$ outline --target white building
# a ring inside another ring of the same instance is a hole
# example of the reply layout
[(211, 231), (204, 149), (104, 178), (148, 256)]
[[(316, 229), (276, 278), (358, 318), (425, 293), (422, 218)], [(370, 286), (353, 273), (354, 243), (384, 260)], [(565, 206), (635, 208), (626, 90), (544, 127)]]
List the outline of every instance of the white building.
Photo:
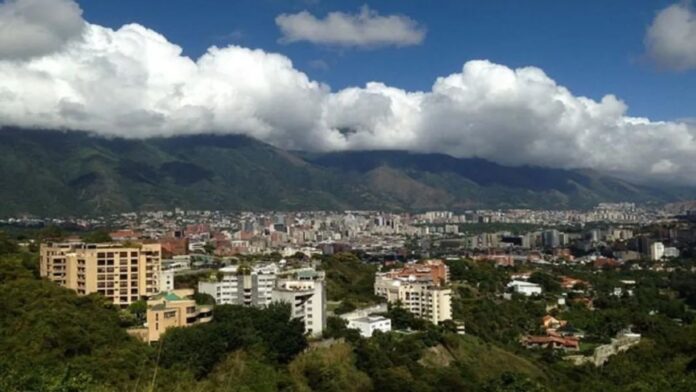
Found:
[(678, 249), (675, 247), (665, 247), (663, 257), (668, 258), (675, 258), (679, 257), (680, 253)]
[(385, 303), (381, 303), (379, 304), (367, 307), (359, 308), (353, 311), (346, 313), (340, 315), (341, 318), (347, 321), (376, 314), (388, 312), (388, 305)]
[(349, 321), (347, 327), (353, 329), (359, 330), (361, 336), (368, 338), (372, 336), (374, 332), (378, 330), (382, 332), (387, 332), (391, 331), (391, 320), (383, 316), (365, 316), (367, 317), (356, 318)]
[(654, 242), (650, 247), (650, 256), (651, 260), (656, 261), (661, 259), (664, 257), (665, 249), (664, 244), (661, 242)]
[(176, 255), (169, 259), (165, 259), (161, 262), (163, 270), (182, 271), (186, 271), (191, 269), (191, 255)]
[(168, 292), (174, 290), (174, 270), (164, 270), (160, 272), (159, 282), (160, 288), (160, 292)]
[(217, 281), (200, 281), (198, 284), (198, 292), (211, 295), (215, 300), (216, 304), (231, 304), (251, 306), (264, 306), (270, 304), (272, 300), (272, 291), (276, 282), (276, 276), (279, 270), (278, 266), (274, 263), (256, 265), (252, 267), (246, 267), (230, 266), (222, 268), (218, 272), (222, 274), (222, 279)]
[(291, 317), (296, 318), (301, 320), (305, 328), (305, 332), (311, 336), (321, 336), (326, 324), (326, 316), (325, 312), (326, 304), (326, 299), (324, 283), (323, 279), (311, 280), (291, 279), (293, 280), (279, 280), (272, 292), (272, 297), (274, 302), (283, 302), (289, 304), (291, 308)]
[(507, 284), (508, 288), (512, 289), (513, 292), (527, 296), (538, 295), (542, 294), (542, 289), (540, 285), (533, 283), (524, 281), (514, 280)]
[(324, 280), (324, 272), (318, 272), (311, 268), (304, 268), (282, 271), (276, 263), (267, 263), (246, 267), (232, 266), (221, 268), (218, 272), (222, 274), (222, 279), (210, 281), (200, 281), (198, 285), (198, 291), (212, 296), (218, 304), (232, 304), (259, 307), (263, 307), (275, 302), (284, 302), (290, 304), (292, 317), (301, 319), (307, 333), (313, 336), (321, 335), (326, 324), (325, 318), (326, 300)]

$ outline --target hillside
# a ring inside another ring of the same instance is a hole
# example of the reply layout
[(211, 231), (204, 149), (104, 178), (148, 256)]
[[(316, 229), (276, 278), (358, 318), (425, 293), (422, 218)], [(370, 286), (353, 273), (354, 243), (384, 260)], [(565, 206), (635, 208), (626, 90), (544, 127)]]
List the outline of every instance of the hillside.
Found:
[(179, 207), (206, 209), (260, 210), (267, 209), (354, 209), (420, 210), (438, 208), (504, 208), (509, 207), (546, 208), (589, 207), (600, 201), (666, 202), (680, 200), (675, 194), (633, 184), (594, 172), (525, 167), (507, 167), (479, 159), (459, 159), (439, 154), (419, 154), (396, 151), (366, 151), (320, 154), (292, 153), (243, 136), (229, 135), (202, 135), (140, 140), (98, 137), (82, 132), (43, 131), (4, 128), (0, 133), (0, 215), (30, 214), (43, 215), (84, 214)]

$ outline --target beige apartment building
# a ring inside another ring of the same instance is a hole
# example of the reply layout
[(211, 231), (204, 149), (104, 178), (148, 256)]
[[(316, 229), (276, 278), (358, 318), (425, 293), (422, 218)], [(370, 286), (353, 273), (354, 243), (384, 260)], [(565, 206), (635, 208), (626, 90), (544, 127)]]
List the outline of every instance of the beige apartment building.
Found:
[(42, 243), (40, 249), (40, 275), (65, 287), (74, 290), (80, 295), (98, 293), (120, 306), (126, 306), (142, 298), (153, 296), (159, 292), (159, 279), (161, 264), (161, 244), (141, 244), (127, 245), (116, 243), (86, 243), (78, 242), (54, 242)]
[(176, 327), (185, 327), (201, 323), (209, 322), (212, 318), (212, 306), (197, 306), (194, 300), (189, 297), (194, 294), (193, 289), (183, 289), (164, 292), (150, 298), (147, 302), (148, 307), (146, 315), (146, 324), (144, 328), (140, 329), (135, 329), (129, 332), (147, 342), (154, 342), (159, 340), (161, 335), (169, 328)]
[(386, 298), (389, 303), (395, 303), (400, 302), (405, 309), (417, 316), (436, 324), (452, 319), (451, 304), (451, 289), (440, 287), (430, 282), (415, 281), (411, 281), (401, 278), (391, 278), (384, 276), (377, 276), (374, 285), (376, 295)]

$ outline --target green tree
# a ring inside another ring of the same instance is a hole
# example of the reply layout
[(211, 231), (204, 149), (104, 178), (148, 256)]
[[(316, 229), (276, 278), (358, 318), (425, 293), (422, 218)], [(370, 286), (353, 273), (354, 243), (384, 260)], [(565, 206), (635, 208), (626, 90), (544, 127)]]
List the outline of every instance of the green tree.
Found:
[(88, 233), (82, 236), (82, 241), (89, 243), (107, 243), (113, 241), (108, 231), (103, 229), (99, 229)]

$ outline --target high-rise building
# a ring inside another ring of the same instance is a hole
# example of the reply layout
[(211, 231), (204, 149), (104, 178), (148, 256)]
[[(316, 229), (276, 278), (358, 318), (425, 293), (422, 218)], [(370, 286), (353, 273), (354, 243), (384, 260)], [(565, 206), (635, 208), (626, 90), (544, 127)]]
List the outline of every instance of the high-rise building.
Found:
[(291, 308), (291, 317), (301, 320), (305, 328), (305, 332), (312, 336), (321, 336), (326, 324), (326, 299), (325, 288), (323, 279), (310, 280), (302, 279), (284, 279), (278, 281), (273, 291), (272, 296), (274, 302), (281, 302), (289, 304)]
[(260, 307), (266, 306), (274, 302), (284, 302), (290, 304), (292, 317), (301, 319), (307, 333), (313, 336), (321, 335), (326, 324), (326, 298), (323, 272), (318, 272), (311, 268), (305, 268), (281, 271), (276, 263), (268, 263), (251, 266), (233, 266), (225, 267), (219, 270), (222, 275), (221, 279), (209, 281), (200, 281), (198, 285), (198, 291), (212, 296), (218, 304), (231, 304)]
[(375, 294), (382, 297), (386, 298), (389, 303), (395, 303), (400, 302), (403, 307), (414, 315), (427, 320), (434, 324), (438, 324), (444, 321), (452, 319), (451, 302), (451, 290), (435, 285), (431, 282), (425, 282), (411, 281), (401, 278), (390, 278), (383, 276), (377, 276), (375, 282)]
[(430, 321), (435, 324), (451, 319), (451, 290), (444, 287), (449, 281), (449, 268), (442, 260), (427, 260), (419, 263), (406, 265), (402, 268), (376, 274), (374, 286), (376, 295), (386, 298), (388, 302), (393, 303), (400, 302), (404, 308), (417, 316)]
[(165, 292), (174, 290), (174, 280), (175, 274), (173, 270), (161, 270), (159, 278), (160, 292)]
[(544, 247), (549, 248), (555, 248), (560, 246), (561, 244), (560, 234), (558, 230), (553, 229), (551, 230), (547, 230), (542, 233), (542, 242)]
[(663, 243), (661, 242), (655, 242), (650, 245), (650, 256), (651, 260), (655, 261), (659, 260), (663, 258), (665, 252), (665, 248)]
[(276, 275), (279, 270), (278, 266), (274, 263), (270, 263), (248, 267), (229, 266), (222, 268), (219, 271), (222, 275), (221, 279), (214, 281), (200, 281), (198, 285), (198, 291), (212, 296), (215, 300), (216, 304), (233, 304), (251, 306), (264, 306), (270, 304), (272, 297), (272, 290), (275, 285), (276, 279)]
[(142, 298), (154, 295), (160, 291), (159, 276), (161, 265), (161, 248), (159, 244), (149, 244), (125, 245), (117, 243), (86, 243), (78, 242), (56, 242), (42, 243), (40, 247), (40, 275), (64, 287), (75, 290), (79, 295), (98, 293), (112, 301), (115, 305), (126, 306)]

